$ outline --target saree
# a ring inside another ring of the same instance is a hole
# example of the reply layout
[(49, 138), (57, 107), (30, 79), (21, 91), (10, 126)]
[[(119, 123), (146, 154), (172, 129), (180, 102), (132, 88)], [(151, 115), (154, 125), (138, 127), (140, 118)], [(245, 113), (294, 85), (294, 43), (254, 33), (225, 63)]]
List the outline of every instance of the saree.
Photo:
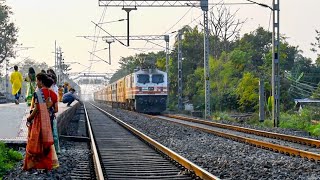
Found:
[(32, 98), (35, 91), (36, 84), (37, 83), (33, 81), (29, 81), (27, 84), (27, 89), (26, 96), (27, 106), (31, 106)]
[(51, 125), (49, 113), (47, 108), (47, 104), (44, 97), (43, 90), (39, 89), (34, 95), (34, 100), (38, 102), (35, 104), (37, 111), (32, 124), (29, 127), (28, 139), (27, 142), (25, 159), (23, 169), (25, 170), (38, 169), (42, 169), (51, 170), (51, 169), (59, 166), (57, 156), (55, 151)]

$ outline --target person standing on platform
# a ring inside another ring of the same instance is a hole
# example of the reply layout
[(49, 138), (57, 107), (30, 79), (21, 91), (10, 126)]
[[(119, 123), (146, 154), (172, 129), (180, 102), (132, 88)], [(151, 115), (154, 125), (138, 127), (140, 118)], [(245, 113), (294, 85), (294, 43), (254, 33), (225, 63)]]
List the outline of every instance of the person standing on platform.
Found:
[(62, 100), (63, 98), (63, 103), (67, 103), (68, 108), (72, 103), (74, 100), (80, 101), (78, 102), (81, 103), (80, 99), (73, 93), (75, 93), (75, 89), (71, 88), (70, 88), (69, 92), (65, 94), (64, 93)]
[(69, 89), (69, 84), (66, 82), (65, 81), (63, 88), (64, 86), (64, 94), (68, 93), (68, 92), (70, 88)]
[(52, 86), (51, 85), (51, 89), (57, 94), (58, 97), (58, 87), (56, 83), (57, 83), (57, 77), (54, 71), (55, 70), (49, 69), (48, 68), (47, 73), (49, 76), (50, 77), (54, 80), (54, 82)]
[(35, 71), (31, 66), (28, 71), (28, 74), (26, 78), (25, 79), (26, 82), (28, 82), (27, 85), (27, 90), (26, 97), (27, 105), (30, 106), (31, 106), (31, 104), (32, 98), (36, 88), (36, 76)]
[(27, 126), (29, 127), (25, 159), (23, 168), (24, 170), (39, 169), (51, 170), (51, 169), (59, 167), (59, 164), (55, 148), (50, 119), (50, 112), (47, 110), (53, 108), (54, 113), (58, 111), (57, 101), (57, 97), (55, 93), (47, 87), (51, 87), (53, 80), (43, 73), (39, 73), (36, 77), (37, 82), (38, 90), (34, 93), (32, 110), (30, 114), (27, 118)]
[(63, 94), (64, 94), (64, 90), (62, 85), (59, 85), (58, 92), (58, 101), (61, 102), (62, 102)]
[(14, 67), (14, 71), (11, 75), (10, 77), (10, 81), (12, 85), (12, 95), (16, 96), (15, 97), (15, 103), (18, 104), (19, 104), (19, 100), (21, 92), (21, 90), (23, 79), (22, 74), (18, 71), (18, 67), (16, 64)]

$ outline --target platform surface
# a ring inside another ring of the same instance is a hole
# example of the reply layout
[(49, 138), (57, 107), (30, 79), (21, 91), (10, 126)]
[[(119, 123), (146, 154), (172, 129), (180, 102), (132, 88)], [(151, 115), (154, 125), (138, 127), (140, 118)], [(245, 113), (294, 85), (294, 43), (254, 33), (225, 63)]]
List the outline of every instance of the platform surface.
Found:
[[(3, 141), (7, 143), (26, 143), (27, 135), (28, 131), (26, 125), (26, 119), (29, 113), (29, 107), (25, 104), (27, 103), (21, 103), (17, 105), (13, 103), (8, 103), (6, 104), (0, 104), (0, 141)], [(59, 106), (58, 104), (59, 109), (58, 113), (56, 114), (57, 118), (60, 115), (70, 107), (67, 107), (66, 104), (59, 102)], [(71, 104), (71, 106), (75, 105), (77, 101), (76, 101)]]
[(27, 103), (21, 103), (18, 105), (17, 105), (14, 103), (8, 103), (6, 104), (0, 104), (0, 139), (3, 138), (12, 138), (17, 136), (17, 133), (20, 126), (21, 122), (25, 115), (28, 108), (26, 104)]

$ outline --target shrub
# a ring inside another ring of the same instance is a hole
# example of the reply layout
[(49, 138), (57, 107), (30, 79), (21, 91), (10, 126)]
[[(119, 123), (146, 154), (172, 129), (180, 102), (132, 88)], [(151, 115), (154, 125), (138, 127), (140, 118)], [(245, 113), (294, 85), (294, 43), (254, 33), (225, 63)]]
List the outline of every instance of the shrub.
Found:
[(309, 128), (311, 124), (311, 119), (310, 112), (307, 110), (303, 110), (301, 113), (301, 115), (297, 114), (295, 114), (281, 113), (280, 120), (280, 127), (285, 128), (308, 131)]
[(16, 162), (21, 160), (23, 159), (22, 155), (18, 152), (13, 150), (6, 147), (4, 143), (0, 142), (0, 180), (4, 174), (9, 170), (13, 168)]
[(316, 125), (311, 125), (308, 131), (312, 134), (310, 135), (316, 136), (320, 136), (320, 124)]
[(235, 121), (235, 119), (231, 117), (230, 116), (228, 113), (224, 112), (216, 112), (212, 115), (212, 119), (214, 120), (218, 120), (218, 121), (222, 120)]

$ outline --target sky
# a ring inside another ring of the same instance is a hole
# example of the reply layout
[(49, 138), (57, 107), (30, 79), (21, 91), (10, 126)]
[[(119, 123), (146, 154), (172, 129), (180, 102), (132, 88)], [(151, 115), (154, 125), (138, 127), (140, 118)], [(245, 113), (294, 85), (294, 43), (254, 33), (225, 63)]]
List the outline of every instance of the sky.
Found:
[[(18, 63), (27, 57), (40, 62), (45, 62), (51, 66), (54, 65), (54, 45), (56, 40), (58, 46), (62, 48), (64, 58), (66, 62), (78, 62), (71, 64), (72, 72), (79, 72), (84, 70), (93, 62), (90, 71), (100, 73), (113, 73), (119, 66), (117, 61), (121, 58), (139, 53), (141, 52), (131, 48), (148, 48), (149, 52), (162, 50), (163, 48), (144, 41), (130, 41), (130, 48), (122, 46), (119, 42), (111, 43), (111, 65), (101, 61), (88, 61), (98, 59), (90, 56), (88, 51), (99, 50), (109, 46), (99, 38), (95, 48), (93, 41), (78, 36), (90, 36), (97, 35), (104, 36), (109, 35), (95, 27), (92, 21), (97, 23), (102, 17), (104, 22), (108, 22), (126, 18), (126, 12), (119, 7), (98, 7), (98, 0), (7, 0), (6, 4), (12, 8), (13, 13), (12, 20), (19, 29), (18, 40), (25, 47), (34, 47), (27, 50), (19, 51), (16, 59), (11, 62)], [(311, 46), (310, 43), (315, 41), (315, 29), (320, 29), (319, 13), (317, 11), (320, 6), (320, 0), (308, 0), (304, 1), (298, 0), (280, 0), (280, 33), (288, 37), (288, 42), (293, 45), (299, 46), (305, 56), (315, 59), (315, 54), (310, 51)], [(177, 30), (187, 24), (193, 27), (199, 24), (203, 18), (195, 19), (201, 15), (201, 10), (195, 7), (177, 8), (170, 8), (148, 7), (139, 9), (130, 13), (130, 35), (160, 35)], [(260, 26), (271, 31), (272, 24), (269, 24), (270, 16), (270, 10), (256, 5), (233, 5), (228, 7), (233, 11), (238, 11), (236, 15), (238, 19), (243, 20), (247, 19), (241, 30), (241, 34), (252, 32)], [(107, 23), (101, 25), (103, 29), (113, 35), (126, 35), (127, 28), (125, 20), (121, 22)], [(108, 61), (108, 50), (104, 50), (96, 53), (96, 55)], [(223, 0), (227, 3), (246, 2), (245, 0)], [(258, 2), (272, 5), (272, 0), (255, 0)], [(210, 3), (216, 3), (221, 2), (220, 0), (209, 0)], [(165, 46), (165, 41), (157, 41), (161, 46)], [(174, 43), (174, 36), (171, 36), (170, 43)], [(105, 9), (105, 16), (102, 15)]]

